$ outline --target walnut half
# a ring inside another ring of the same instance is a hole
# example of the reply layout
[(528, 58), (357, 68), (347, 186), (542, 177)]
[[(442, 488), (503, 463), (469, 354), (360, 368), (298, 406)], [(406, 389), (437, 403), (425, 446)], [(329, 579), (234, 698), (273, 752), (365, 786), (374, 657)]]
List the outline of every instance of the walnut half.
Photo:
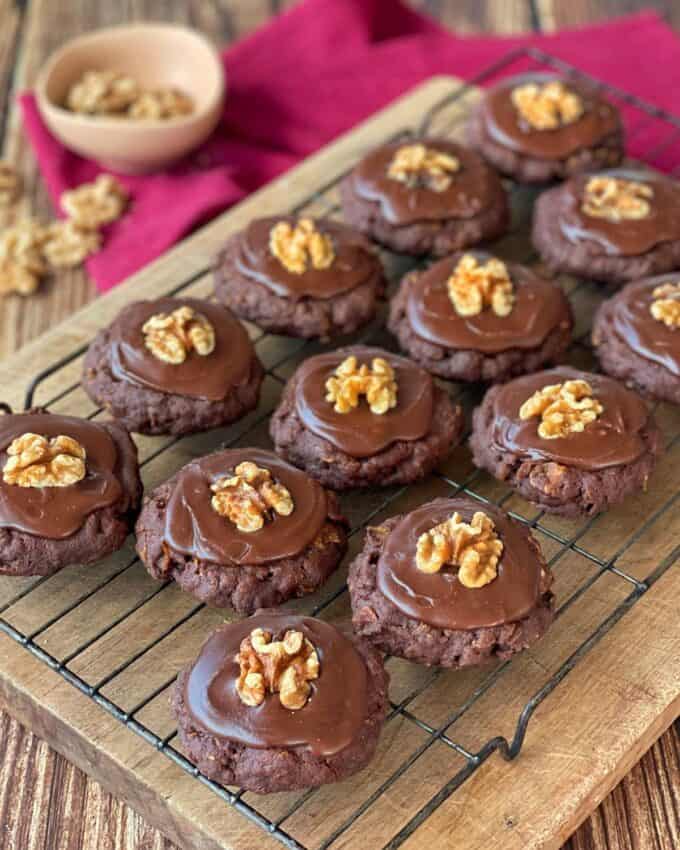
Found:
[(458, 567), (458, 581), (467, 588), (479, 588), (493, 581), (497, 575), (497, 566), (503, 550), (503, 544), (495, 530), (495, 526), (491, 518), (481, 511), (476, 511), (470, 523), (465, 522), (457, 511), (446, 521), (421, 534), (417, 541), (416, 558), (416, 567), (424, 573), (437, 573), (446, 564)]
[(351, 355), (339, 364), (334, 373), (326, 382), (326, 400), (334, 403), (334, 410), (339, 413), (347, 413), (358, 406), (361, 395), (365, 396), (371, 412), (382, 415), (397, 405), (397, 386), (394, 371), (389, 363), (384, 358), (374, 358), (370, 367), (366, 364), (359, 366), (356, 356)]
[(281, 704), (289, 710), (298, 710), (304, 707), (311, 692), (310, 682), (319, 677), (319, 660), (315, 646), (298, 630), (288, 630), (280, 641), (273, 641), (271, 632), (256, 628), (242, 641), (235, 661), (239, 663), (239, 675), (236, 688), (242, 703), (252, 707), (261, 705), (268, 693), (278, 693)]
[(269, 470), (258, 467), (254, 462), (246, 461), (236, 466), (233, 476), (219, 479), (210, 487), (214, 494), (211, 501), (212, 507), (217, 513), (233, 522), (239, 531), (250, 533), (261, 529), (267, 519), (273, 518), (273, 514), (288, 516), (294, 511), (294, 504), (291, 494), (285, 486), (273, 478)]
[(521, 420), (526, 420), (538, 416), (542, 417), (538, 429), (539, 436), (545, 439), (554, 439), (568, 436), (569, 434), (582, 432), (586, 426), (596, 420), (603, 413), (603, 406), (593, 395), (592, 387), (587, 381), (579, 379), (553, 385), (549, 385), (536, 392), (522, 404), (519, 414)]
[(8, 459), (3, 470), (3, 479), (5, 483), (22, 487), (63, 487), (72, 485), (83, 479), (86, 473), (86, 453), (84, 447), (73, 438), (62, 435), (49, 439), (43, 436), (28, 432), (13, 440), (7, 449)]
[(331, 266), (335, 258), (332, 240), (329, 236), (318, 231), (313, 220), (309, 219), (302, 219), (294, 226), (285, 221), (278, 222), (270, 231), (269, 242), (270, 251), (282, 264), (288, 271), (294, 274), (302, 274), (307, 271), (310, 265), (315, 269), (326, 269)]
[(584, 110), (582, 99), (577, 93), (567, 87), (560, 80), (554, 80), (544, 83), (530, 82), (514, 88), (511, 93), (511, 100), (523, 120), (532, 128), (538, 130), (553, 130), (573, 123), (580, 118)]
[(172, 365), (178, 365), (184, 362), (192, 349), (200, 356), (208, 356), (215, 349), (215, 334), (213, 326), (203, 314), (198, 313), (191, 307), (185, 305), (168, 314), (161, 313), (151, 316), (142, 327), (145, 346), (156, 358)]
[(639, 220), (648, 216), (651, 210), (650, 200), (653, 196), (653, 188), (646, 183), (604, 176), (596, 176), (590, 178), (586, 184), (581, 208), (583, 212), (592, 217), (602, 218), (615, 223), (625, 220)]
[(498, 316), (505, 317), (512, 311), (514, 300), (513, 286), (506, 265), (501, 261), (493, 257), (481, 265), (472, 254), (465, 254), (459, 261), (447, 282), (448, 294), (456, 312), (462, 317), (478, 315), (486, 308), (490, 308)]
[(680, 281), (674, 283), (670, 282), (658, 286), (653, 290), (652, 295), (654, 300), (650, 306), (650, 311), (654, 319), (663, 322), (668, 328), (675, 329), (680, 328)]
[(460, 170), (460, 163), (457, 157), (426, 147), (422, 142), (398, 148), (389, 164), (387, 172), (388, 178), (404, 183), (410, 188), (422, 187), (437, 192), (447, 191), (452, 182), (452, 175)]
[(60, 198), (60, 204), (62, 209), (71, 220), (78, 226), (85, 229), (96, 229), (121, 217), (128, 203), (128, 194), (125, 188), (111, 174), (100, 174), (93, 183), (83, 183), (76, 188), (63, 193)]

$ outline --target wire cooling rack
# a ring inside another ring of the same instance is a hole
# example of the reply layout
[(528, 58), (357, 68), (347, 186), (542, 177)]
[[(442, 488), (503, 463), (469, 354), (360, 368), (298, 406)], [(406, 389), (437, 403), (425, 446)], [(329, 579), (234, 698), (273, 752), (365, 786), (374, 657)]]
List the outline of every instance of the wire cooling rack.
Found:
[[(433, 496), (463, 492), (482, 502), (491, 501), (503, 507), (537, 534), (559, 581), (562, 560), (579, 561), (559, 597), (555, 631), (566, 617), (576, 622), (600, 581), (616, 583), (615, 602), (588, 616), (565, 655), (545, 668), (545, 674), (528, 695), (511, 699), (500, 729), (476, 728), (474, 718), (482, 702), (499, 686), (512, 693), (517, 659), (474, 674), (459, 691), (455, 673), (424, 669), (396, 659), (387, 659), (393, 680), (390, 720), (398, 717), (419, 733), (405, 760), (385, 766), (341, 818), (332, 821), (314, 845), (324, 850), (342, 838), (435, 745), (450, 753), (450, 766), (440, 784), (417, 807), (384, 847), (397, 848), (496, 751), (508, 761), (519, 755), (536, 708), (680, 556), (680, 546), (666, 540), (656, 560), (636, 559), (636, 545), (665, 524), (680, 497), (680, 489), (664, 487), (663, 499), (641, 508), (633, 520), (616, 520), (616, 513), (578, 523), (559, 520), (537, 512), (499, 483), (471, 465), (466, 449), (460, 448), (426, 485), (342, 496), (352, 523), (353, 552), (359, 547), (365, 525)], [(205, 612), (203, 604), (187, 605), (153, 632), (151, 639), (135, 641), (104, 668), (82, 663), (102, 641), (125, 628), (169, 587), (163, 583), (144, 593), (132, 592), (130, 583), (142, 568), (130, 552), (116, 568), (91, 581), (66, 604), (31, 628), (13, 613), (50, 589), (56, 577), (32, 580), (6, 595), (0, 607), (0, 629), (126, 726), (287, 847), (305, 849), (291, 825), (321, 791), (314, 789), (276, 803), (209, 781), (181, 752), (175, 727), (150, 710), (166, 699), (179, 667), (138, 693), (133, 705), (126, 704), (115, 685), (149, 655), (162, 650)], [(472, 88), (511, 72), (547, 69), (590, 81), (621, 109), (625, 121), (629, 156), (671, 173), (680, 170), (680, 119), (583, 74), (575, 68), (534, 48), (514, 51), (428, 110), (420, 123), (391, 138), (406, 138), (420, 132), (454, 137), (461, 132)], [(147, 487), (158, 483), (151, 471), (171, 457), (164, 478), (194, 454), (202, 454), (225, 445), (266, 444), (266, 423), (286, 379), (302, 359), (324, 348), (321, 344), (269, 336), (250, 326), (251, 335), (266, 366), (269, 397), (254, 414), (229, 431), (153, 443), (141, 463)], [(79, 408), (76, 369), (86, 347), (79, 347), (35, 376), (26, 393), (26, 408), (36, 403), (57, 410)], [(578, 320), (569, 360), (587, 368), (597, 368), (589, 344), (589, 319), (603, 296), (603, 287), (571, 278), (562, 280)], [(509, 184), (513, 205), (513, 232), (492, 247), (503, 258), (531, 264), (538, 262), (527, 235), (534, 190)], [(130, 595), (130, 603), (102, 616), (102, 622), (76, 643), (51, 640), (56, 628), (82, 610), (99, 613), (98, 598), (109, 598), (115, 584)], [(300, 610), (322, 617), (348, 607), (343, 571), (315, 596), (296, 605)], [(340, 216), (336, 190), (342, 176), (318, 188), (290, 212), (298, 214)], [(669, 453), (680, 441), (680, 414), (661, 404), (655, 410), (663, 428)], [(351, 340), (396, 348), (383, 326), (384, 314)], [(165, 294), (209, 294), (205, 267)], [(396, 279), (414, 263), (382, 251), (393, 293)], [(479, 388), (448, 384), (451, 393), (468, 410), (482, 398)], [(50, 380), (70, 369), (75, 379), (57, 392), (49, 394)], [(445, 708), (423, 709), (424, 698), (435, 691), (444, 693)], [(90, 406), (86, 413), (91, 419), (101, 413)], [(549, 632), (540, 647), (552, 640)]]

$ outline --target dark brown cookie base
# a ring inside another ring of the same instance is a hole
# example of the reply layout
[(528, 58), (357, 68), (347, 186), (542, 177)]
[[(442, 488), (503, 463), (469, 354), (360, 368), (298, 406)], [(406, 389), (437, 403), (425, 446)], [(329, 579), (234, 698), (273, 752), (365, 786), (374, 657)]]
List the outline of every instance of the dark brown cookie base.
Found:
[[(490, 627), (467, 630), (451, 630), (434, 627), (408, 617), (380, 592), (376, 585), (376, 566), (388, 535), (402, 517), (397, 516), (386, 520), (381, 526), (368, 528), (363, 549), (350, 566), (348, 583), (353, 612), (353, 625), (356, 633), (384, 652), (423, 664), (454, 668), (467, 667), (510, 658), (538, 640), (547, 630), (554, 618), (554, 599), (547, 582), (537, 605), (527, 616), (516, 622)], [(538, 561), (545, 564), (538, 545), (532, 540)]]
[(365, 767), (373, 757), (388, 706), (387, 692), (388, 678), (380, 653), (362, 641), (352, 638), (368, 669), (368, 713), (359, 735), (351, 744), (332, 756), (316, 756), (305, 747), (287, 749), (275, 748), (259, 749), (211, 735), (193, 725), (185, 702), (184, 689), (189, 670), (184, 670), (179, 676), (173, 693), (172, 706), (177, 719), (180, 739), (189, 757), (203, 774), (225, 785), (237, 786), (258, 793), (268, 793), (297, 790), (337, 782)]
[(452, 349), (427, 341), (416, 334), (408, 320), (407, 311), (408, 289), (411, 282), (423, 272), (414, 271), (404, 277), (397, 292), (391, 301), (387, 326), (398, 341), (401, 349), (412, 359), (432, 374), (450, 380), (470, 382), (501, 382), (520, 375), (537, 371), (547, 365), (560, 363), (570, 343), (573, 324), (571, 314), (535, 349), (510, 349), (493, 355), (474, 350)]
[(588, 470), (566, 466), (547, 460), (523, 459), (511, 451), (503, 451), (492, 444), (494, 395), (501, 389), (493, 386), (486, 394), (482, 403), (474, 412), (470, 445), (475, 465), (486, 470), (499, 480), (506, 482), (524, 498), (541, 510), (566, 517), (593, 516), (624, 500), (628, 495), (645, 489), (662, 447), (661, 435), (651, 415), (640, 436), (646, 447), (645, 451), (634, 463), (594, 470)]
[(295, 410), (295, 392), (296, 380), (294, 376), (287, 385), (279, 405), (270, 420), (270, 433), (278, 454), (289, 462), (302, 469), (326, 486), (336, 490), (374, 486), (386, 486), (406, 484), (426, 477), (461, 439), (464, 423), (462, 411), (452, 403), (448, 395), (441, 389), (435, 388), (433, 417), (430, 432), (420, 439), (412, 441), (397, 441), (375, 455), (365, 458), (354, 458), (306, 428)]

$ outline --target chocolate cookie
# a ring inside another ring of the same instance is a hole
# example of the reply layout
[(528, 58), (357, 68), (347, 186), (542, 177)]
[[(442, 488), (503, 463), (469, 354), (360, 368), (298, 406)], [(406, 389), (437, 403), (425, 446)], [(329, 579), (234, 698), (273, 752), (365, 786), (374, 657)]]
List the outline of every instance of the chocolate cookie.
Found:
[(118, 550), (131, 530), (138, 511), (142, 488), (139, 476), (136, 447), (125, 430), (118, 423), (93, 421), (53, 414), (35, 407), (25, 413), (0, 415), (0, 573), (18, 576), (50, 575), (69, 565), (92, 563)]
[(345, 219), (358, 230), (395, 251), (407, 254), (442, 256), (503, 234), (509, 225), (509, 212), (507, 196), (499, 177), (478, 154), (456, 143), (442, 139), (423, 139), (414, 141), (389, 143), (368, 154), (341, 183), (340, 190)]
[(670, 274), (628, 284), (616, 295), (602, 304), (595, 318), (592, 337), (602, 368), (609, 374), (622, 380), (629, 386), (652, 398), (680, 404), (680, 274)]
[(249, 614), (261, 607), (272, 606), (314, 592), (338, 566), (346, 550), (346, 522), (339, 509), (335, 495), (327, 492), (315, 481), (271, 452), (250, 447), (222, 451), (194, 460), (146, 497), (136, 528), (138, 554), (151, 575), (162, 580), (173, 579), (184, 590), (204, 602), (220, 607), (230, 605), (240, 613)]
[(520, 378), (490, 389), (473, 415), (473, 429), (470, 443), (475, 464), (511, 486), (523, 497), (545, 511), (570, 517), (596, 514), (646, 486), (662, 446), (661, 435), (643, 400), (635, 393), (608, 377), (561, 367)]
[(508, 658), (535, 642), (545, 633), (554, 618), (552, 580), (538, 545), (526, 527), (495, 507), (465, 497), (436, 499), (405, 515), (390, 518), (377, 527), (368, 527), (364, 548), (350, 566), (349, 583), (355, 632), (384, 652), (425, 664), (457, 668)]
[(445, 258), (424, 271), (414, 271), (406, 275), (390, 305), (388, 326), (405, 352), (431, 373), (447, 379), (472, 382), (481, 381), (502, 381), (560, 361), (570, 342), (573, 323), (569, 302), (560, 287), (539, 277), (527, 267), (503, 262), (485, 252), (473, 251)]
[(271, 419), (270, 431), (277, 453), (333, 489), (404, 484), (423, 478), (439, 463), (460, 440), (463, 428), (462, 411), (452, 403), (447, 393), (435, 385), (430, 375), (410, 361), (377, 348), (355, 346), (312, 357), (304, 361), (286, 385), (280, 404)]
[(251, 321), (267, 331), (305, 338), (327, 338), (352, 332), (374, 317), (377, 298), (383, 294), (386, 285), (380, 260), (367, 240), (347, 226), (328, 219), (297, 219), (288, 216), (255, 220), (243, 231), (232, 236), (218, 256), (215, 267), (215, 292), (218, 299), (240, 317)]
[(623, 155), (623, 131), (618, 110), (600, 96), (596, 89), (582, 82), (544, 73), (528, 73), (506, 79), (486, 93), (473, 113), (468, 126), (468, 140), (495, 168), (521, 182), (533, 183), (565, 178), (591, 169), (619, 165)]
[(186, 434), (218, 427), (237, 420), (257, 406), (260, 387), (264, 372), (245, 329), (225, 307), (204, 300), (188, 298), (161, 298), (154, 301), (139, 301), (125, 307), (111, 325), (99, 332), (91, 344), (85, 357), (82, 384), (88, 395), (130, 430), (146, 434)]
[(173, 695), (173, 710), (178, 722), (180, 740), (191, 759), (206, 776), (225, 784), (260, 793), (302, 789), (338, 781), (360, 770), (372, 759), (388, 706), (387, 693), (388, 678), (380, 654), (367, 644), (323, 621), (280, 611), (262, 611), (247, 619), (220, 627), (207, 641), (195, 662), (180, 674)]
[(532, 242), (552, 271), (563, 272), (616, 284), (668, 272), (680, 267), (680, 183), (662, 175), (647, 171), (630, 169), (615, 169), (588, 175), (581, 175), (540, 195), (534, 208)]

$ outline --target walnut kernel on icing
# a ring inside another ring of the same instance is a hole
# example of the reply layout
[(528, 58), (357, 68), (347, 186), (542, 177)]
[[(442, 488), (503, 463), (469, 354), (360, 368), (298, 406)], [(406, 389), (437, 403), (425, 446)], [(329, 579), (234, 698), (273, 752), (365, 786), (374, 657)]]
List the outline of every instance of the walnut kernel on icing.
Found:
[(235, 524), (239, 531), (250, 533), (260, 530), (268, 519), (272, 518), (274, 514), (281, 516), (289, 516), (294, 511), (294, 504), (291, 494), (285, 486), (273, 478), (269, 470), (259, 467), (253, 462), (245, 461), (236, 466), (233, 476), (219, 479), (211, 487), (213, 494), (211, 505), (215, 511)]
[(624, 220), (639, 220), (648, 216), (651, 210), (650, 200), (654, 193), (651, 186), (642, 182), (604, 176), (596, 176), (590, 178), (586, 184), (581, 208), (583, 212), (592, 217), (604, 218), (612, 222), (618, 222)]
[(393, 368), (384, 358), (373, 358), (370, 368), (366, 363), (359, 366), (356, 356), (351, 355), (340, 363), (331, 377), (327, 379), (325, 386), (326, 392), (326, 401), (334, 403), (334, 410), (339, 413), (347, 413), (358, 406), (362, 395), (366, 397), (371, 412), (381, 415), (396, 406), (398, 389)]
[(593, 389), (586, 380), (576, 379), (553, 385), (549, 385), (536, 392), (522, 404), (519, 414), (521, 420), (527, 420), (540, 415), (541, 421), (538, 427), (538, 435), (545, 439), (554, 439), (581, 432), (601, 415), (604, 408), (597, 398), (593, 397)]
[(446, 563), (458, 567), (458, 580), (467, 588), (479, 588), (493, 581), (497, 575), (497, 566), (503, 550), (503, 544), (497, 534), (492, 519), (483, 512), (477, 510), (474, 514), (470, 523), (465, 522), (457, 511), (447, 520), (420, 535), (417, 542), (416, 557), (416, 567), (424, 573), (438, 573)]
[(656, 287), (652, 293), (653, 300), (650, 306), (650, 311), (653, 318), (664, 323), (668, 328), (675, 329), (680, 328), (680, 281), (676, 282), (669, 282)]
[(128, 194), (124, 187), (110, 174), (100, 174), (93, 183), (85, 183), (72, 190), (62, 193), (60, 200), (61, 208), (69, 218), (82, 228), (94, 229), (117, 220), (124, 212), (128, 202)]
[(56, 269), (63, 268), (73, 268), (82, 264), (86, 258), (100, 249), (101, 245), (101, 236), (97, 231), (80, 228), (72, 219), (65, 219), (54, 223), (47, 228), (43, 251), (45, 257), (51, 267)]
[(86, 453), (84, 447), (73, 438), (61, 435), (49, 439), (43, 436), (32, 433), (27, 433), (14, 439), (7, 449), (8, 459), (3, 469), (3, 479), (5, 483), (22, 487), (60, 487), (72, 485), (83, 479), (86, 473)]
[(8, 162), (4, 161), (0, 161), (0, 206), (8, 206), (16, 200), (21, 192), (22, 186), (22, 181), (20, 176), (12, 165)]
[(271, 229), (269, 237), (269, 248), (273, 256), (277, 258), (288, 271), (295, 274), (303, 274), (310, 266), (315, 269), (325, 269), (331, 266), (335, 258), (335, 254), (331, 237), (318, 231), (313, 220), (305, 218), (298, 221), (295, 226), (286, 221), (279, 222)]
[(460, 162), (457, 157), (428, 147), (421, 143), (416, 143), (398, 148), (388, 166), (387, 174), (389, 178), (405, 184), (410, 187), (423, 186), (433, 191), (440, 192), (447, 190), (450, 186), (452, 181), (452, 175), (460, 170)]
[(213, 326), (206, 317), (189, 306), (183, 305), (169, 314), (161, 313), (153, 315), (142, 326), (145, 347), (158, 359), (170, 364), (177, 365), (183, 363), (192, 350), (202, 357), (213, 353), (215, 346), (215, 332)]
[(508, 315), (512, 310), (514, 302), (514, 288), (505, 263), (493, 257), (483, 264), (470, 254), (465, 254), (459, 261), (447, 282), (448, 294), (456, 312), (461, 316), (475, 316), (488, 307), (497, 315), (503, 317)]
[(289, 710), (298, 710), (304, 707), (311, 693), (311, 682), (319, 677), (319, 659), (315, 646), (298, 630), (288, 630), (280, 641), (273, 641), (271, 632), (256, 628), (242, 641), (235, 660), (239, 665), (239, 676), (235, 687), (242, 702), (251, 707), (260, 705), (268, 694), (278, 693), (281, 704)]
[(581, 97), (558, 80), (543, 83), (531, 82), (516, 87), (512, 90), (511, 97), (512, 102), (523, 120), (535, 130), (553, 130), (577, 121), (583, 113), (584, 107)]
[(112, 70), (91, 70), (85, 72), (79, 80), (69, 89), (66, 99), (66, 108), (80, 114), (106, 116), (135, 120), (167, 120), (186, 115), (194, 112), (194, 100), (174, 87), (145, 89), (131, 76)]

